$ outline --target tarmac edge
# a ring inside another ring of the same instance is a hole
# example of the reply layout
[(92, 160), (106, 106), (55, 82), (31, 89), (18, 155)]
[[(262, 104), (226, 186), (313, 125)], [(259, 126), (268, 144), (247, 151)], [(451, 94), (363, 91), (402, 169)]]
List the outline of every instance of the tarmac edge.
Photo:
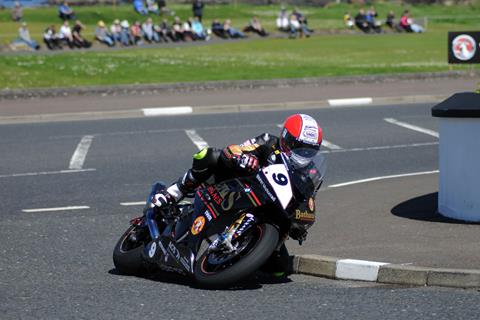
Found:
[(393, 264), (389, 263), (339, 258), (319, 255), (295, 255), (293, 258), (293, 273), (342, 280), (355, 280), (375, 282), (385, 284), (413, 285), (414, 286), (436, 286), (460, 288), (480, 288), (480, 270), (470, 269), (456, 269), (434, 268), (410, 265)]

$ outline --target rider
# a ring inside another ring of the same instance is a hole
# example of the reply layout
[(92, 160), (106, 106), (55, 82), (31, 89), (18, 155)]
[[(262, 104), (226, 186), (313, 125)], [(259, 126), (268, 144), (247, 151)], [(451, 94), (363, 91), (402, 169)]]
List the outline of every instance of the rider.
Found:
[[(322, 129), (311, 116), (303, 114), (295, 114), (288, 117), (284, 123), (279, 137), (264, 133), (239, 145), (232, 144), (222, 150), (209, 147), (203, 149), (194, 155), (192, 167), (175, 183), (168, 188), (157, 193), (151, 200), (155, 206), (160, 207), (174, 204), (193, 191), (204, 182), (213, 183), (240, 176), (252, 174), (262, 167), (275, 162), (276, 157), (282, 152), (298, 167), (306, 166), (312, 157), (304, 157), (305, 150), (311, 150), (310, 155), (315, 155), (320, 148), (322, 141)], [(297, 149), (303, 149), (303, 154), (295, 153)]]

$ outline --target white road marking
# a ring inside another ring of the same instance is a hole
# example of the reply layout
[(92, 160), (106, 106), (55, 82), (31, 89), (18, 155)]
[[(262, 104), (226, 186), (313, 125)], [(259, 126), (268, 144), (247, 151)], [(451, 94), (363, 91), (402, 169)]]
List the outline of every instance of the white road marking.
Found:
[(335, 276), (339, 279), (357, 280), (368, 281), (376, 281), (378, 277), (378, 274), (380, 266), (386, 265), (389, 263), (370, 261), (350, 259), (342, 259), (337, 261), (336, 266), (336, 271)]
[(403, 122), (397, 120), (393, 118), (384, 118), (385, 121), (402, 127), (419, 132), (438, 138), (439, 136), (438, 132), (410, 124)]
[(92, 135), (83, 136), (77, 147), (71, 158), (69, 166), (69, 169), (72, 169), (77, 170), (82, 169), (84, 163), (89, 149), (91, 144), (93, 140), (93, 136)]
[(179, 106), (177, 107), (170, 107), (148, 108), (143, 108), (142, 111), (145, 117), (146, 116), (162, 116), (171, 115), (188, 114), (193, 112), (193, 108), (190, 106)]
[(87, 206), (69, 206), (65, 207), (48, 208), (28, 209), (22, 209), (23, 212), (28, 213), (48, 212), (62, 211), (79, 210), (89, 209), (91, 207)]
[(361, 97), (363, 98), (359, 98), (339, 99), (332, 99), (328, 100), (329, 105), (332, 106), (343, 106), (356, 105), (360, 105), (371, 104), (374, 100), (370, 97)]
[(136, 206), (145, 205), (146, 203), (146, 201), (140, 201), (136, 202), (123, 202), (119, 204), (122, 206)]
[(369, 147), (361, 148), (341, 149), (328, 151), (328, 150), (321, 151), (321, 153), (337, 153), (342, 152), (340, 153), (349, 152), (370, 151), (397, 149), (404, 148), (419, 147), (437, 145), (440, 143), (436, 142), (428, 142), (426, 143), (421, 143), (407, 144), (397, 145), (383, 146)]
[(33, 176), (46, 175), (63, 174), (74, 173), (87, 172), (96, 171), (96, 169), (91, 168), (89, 169), (70, 170), (50, 171), (41, 172), (21, 173), (17, 173), (4, 175), (0, 175), (0, 178), (17, 177)]
[(191, 140), (197, 147), (200, 150), (205, 149), (203, 148), (208, 147), (208, 143), (200, 136), (198, 134), (195, 130), (185, 130), (185, 132), (187, 135)]
[(402, 174), (393, 175), (377, 177), (370, 178), (342, 183), (331, 185), (327, 187), (332, 188), (334, 188), (352, 185), (357, 184), (374, 181), (389, 179), (396, 178), (413, 176), (422, 175), (432, 174), (439, 173), (439, 170), (434, 170), (432, 171), (418, 172)]

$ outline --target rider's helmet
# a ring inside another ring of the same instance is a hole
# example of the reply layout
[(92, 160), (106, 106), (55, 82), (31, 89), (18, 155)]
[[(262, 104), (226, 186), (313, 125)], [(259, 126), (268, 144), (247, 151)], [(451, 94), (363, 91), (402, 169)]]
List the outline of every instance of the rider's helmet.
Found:
[(280, 138), (280, 149), (292, 162), (296, 166), (301, 168), (306, 166), (310, 161), (319, 151), (322, 141), (322, 129), (311, 116), (303, 114), (294, 114), (286, 119), (283, 125)]

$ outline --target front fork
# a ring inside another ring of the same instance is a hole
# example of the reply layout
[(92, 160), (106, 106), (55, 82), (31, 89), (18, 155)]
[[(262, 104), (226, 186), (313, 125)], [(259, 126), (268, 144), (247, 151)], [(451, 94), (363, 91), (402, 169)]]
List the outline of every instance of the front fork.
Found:
[(146, 200), (146, 204), (144, 210), (146, 222), (152, 239), (155, 240), (160, 237), (160, 234), (157, 223), (154, 218), (155, 217), (154, 206), (151, 200), (154, 196), (157, 193), (162, 190), (166, 188), (164, 184), (158, 182), (154, 184), (153, 184), (149, 195)]

